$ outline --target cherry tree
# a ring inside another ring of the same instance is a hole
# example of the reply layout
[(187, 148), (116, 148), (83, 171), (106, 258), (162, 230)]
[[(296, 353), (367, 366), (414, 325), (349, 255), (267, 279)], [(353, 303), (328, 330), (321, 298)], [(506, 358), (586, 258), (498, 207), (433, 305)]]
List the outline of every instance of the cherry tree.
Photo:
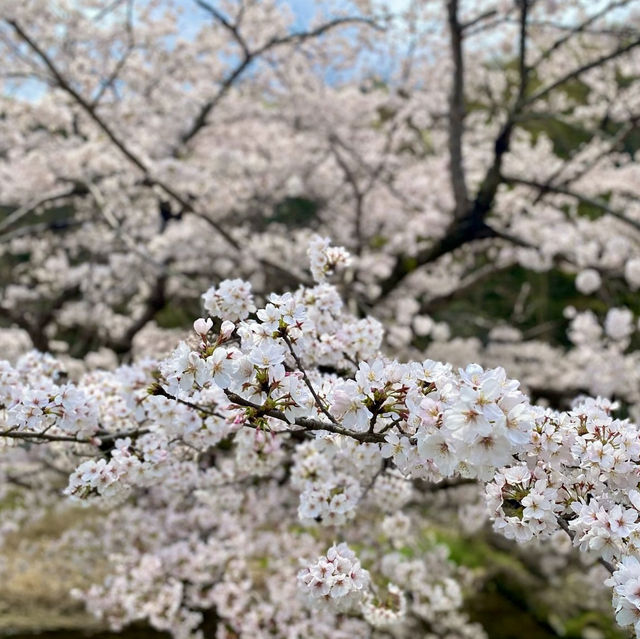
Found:
[[(40, 2), (2, 7), (3, 84), (0, 200), (7, 210), (0, 221), (3, 273), (1, 311), (8, 328), (0, 332), (7, 359), (0, 367), (0, 491), (19, 491), (25, 505), (8, 513), (0, 534), (7, 537), (52, 509), (87, 504), (102, 516), (65, 532), (57, 548), (77, 560), (80, 547), (110, 560), (107, 579), (75, 592), (88, 608), (116, 629), (141, 619), (178, 637), (215, 636), (485, 636), (463, 611), (463, 594), (474, 576), (449, 561), (445, 547), (429, 537), (429, 505), (454, 490), (462, 526), (490, 517), (496, 531), (519, 544), (547, 543), (548, 553), (582, 550), (593, 584), (607, 580), (619, 624), (638, 628), (638, 427), (617, 410), (638, 419), (639, 361), (634, 347), (639, 273), (637, 168), (638, 18), (633, 2), (414, 2), (401, 12), (371, 3), (320, 4), (315, 20), (301, 28), (283, 3), (194, 1), (197, 29), (188, 34), (178, 6), (129, 0), (115, 3)], [(468, 296), (521, 272), (507, 317), (483, 327), (481, 308), (461, 335), (451, 317)], [(542, 275), (571, 283), (561, 310), (568, 341), (550, 339), (543, 323), (523, 329), (537, 302), (531, 284)], [(194, 329), (164, 331), (155, 322)]]
[[(428, 629), (436, 636), (484, 636), (482, 629), (470, 623), (461, 610), (463, 573), (458, 575), (439, 545), (421, 549), (427, 484), (474, 480), (484, 487), (484, 501), (495, 530), (520, 543), (564, 534), (608, 574), (618, 623), (637, 625), (639, 469), (640, 451), (637, 425), (614, 416), (616, 406), (606, 399), (585, 399), (565, 413), (532, 404), (503, 368), (485, 369), (474, 363), (461, 370), (432, 360), (404, 363), (381, 356), (382, 326), (371, 318), (359, 319), (348, 312), (327, 275), (349, 263), (349, 253), (316, 236), (308, 248), (315, 285), (271, 296), (258, 309), (248, 283), (227, 280), (202, 295), (209, 317), (195, 320), (192, 337), (162, 361), (146, 360), (111, 371), (90, 371), (73, 384), (59, 378), (60, 364), (50, 356), (32, 353), (2, 367), (3, 443), (2, 469), (7, 482), (30, 483), (35, 473), (40, 486), (31, 509), (15, 514), (15, 524), (39, 511), (70, 469), (65, 493), (70, 499), (105, 509), (99, 542), (110, 555), (111, 573), (104, 582), (76, 594), (115, 629), (141, 618), (177, 637), (197, 637), (213, 626), (218, 636), (306, 633), (322, 636), (414, 635)], [(69, 532), (65, 542), (75, 547), (82, 542), (82, 529)]]
[[(188, 326), (189, 314), (167, 310), (187, 305), (195, 315), (197, 294), (212, 281), (243, 276), (263, 293), (303, 283), (304, 248), (312, 227), (350, 248), (355, 257), (346, 297), (351, 308), (384, 319), (392, 348), (419, 347), (459, 331), (441, 323), (456, 301), (518, 269), (525, 269), (524, 288), (514, 294), (516, 329), (532, 304), (526, 288), (540, 271), (573, 274), (579, 292), (608, 304), (621, 288), (638, 286), (637, 217), (633, 158), (637, 144), (637, 37), (633, 2), (567, 3), (413, 3), (401, 15), (367, 3), (342, 5), (342, 12), (323, 2), (317, 19), (301, 29), (281, 4), (198, 2), (189, 7), (200, 27), (188, 35), (176, 9), (169, 4), (117, 2), (101, 8), (80, 3), (33, 3), (6, 14), (2, 32), (6, 90), (3, 105), (3, 204), (12, 212), (1, 221), (5, 267), (2, 309), (6, 324), (21, 325), (41, 351), (69, 346), (75, 358), (105, 347), (122, 356), (130, 352), (136, 335), (159, 323)], [(591, 390), (567, 378), (568, 391)]]

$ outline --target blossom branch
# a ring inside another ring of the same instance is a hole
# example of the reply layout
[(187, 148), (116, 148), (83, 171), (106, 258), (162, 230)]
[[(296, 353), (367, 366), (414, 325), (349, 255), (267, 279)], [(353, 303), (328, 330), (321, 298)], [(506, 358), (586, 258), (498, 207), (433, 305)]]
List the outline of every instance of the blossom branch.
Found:
[[(558, 515), (557, 520), (559, 525), (562, 530), (566, 532), (570, 539), (573, 541), (575, 537), (575, 532), (571, 530), (567, 521), (562, 517)], [(600, 556), (597, 561), (611, 574), (615, 573), (615, 567), (609, 562), (605, 560)]]
[(599, 57), (573, 70), (545, 87), (542, 88), (528, 97), (523, 103), (523, 107), (527, 107), (547, 96), (556, 89), (562, 86), (568, 82), (579, 77), (585, 73), (625, 54), (640, 46), (640, 37), (639, 37), (607, 54)]
[[(376, 433), (360, 432), (355, 432), (342, 427), (342, 426), (310, 418), (302, 417), (298, 417), (294, 419), (293, 423), (309, 431), (316, 431), (323, 430), (332, 433), (346, 436), (363, 443), (381, 443), (385, 441), (384, 435)], [(245, 399), (233, 392), (226, 390), (225, 393), (231, 402), (239, 406), (254, 409), (258, 414), (269, 416), (289, 424), (292, 423), (287, 418), (284, 412), (276, 409), (270, 409)]]
[(339, 26), (358, 24), (364, 24), (376, 29), (380, 29), (376, 22), (368, 18), (360, 17), (351, 17), (337, 18), (308, 31), (296, 32), (280, 37), (273, 37), (261, 46), (251, 51), (241, 35), (237, 24), (233, 24), (211, 5), (203, 0), (196, 0), (197, 4), (209, 12), (228, 30), (232, 33), (234, 39), (241, 46), (243, 53), (241, 60), (222, 82), (216, 94), (202, 106), (198, 114), (191, 125), (181, 137), (181, 144), (186, 145), (207, 125), (209, 116), (236, 82), (254, 61), (272, 49), (286, 44), (299, 43), (318, 37)]
[(506, 183), (517, 184), (537, 189), (542, 193), (553, 193), (567, 196), (592, 207), (597, 208), (637, 230), (640, 230), (640, 222), (628, 217), (611, 207), (603, 200), (592, 198), (561, 186), (557, 186), (547, 183), (538, 183), (536, 181), (510, 175), (503, 176)]
[(98, 447), (102, 443), (114, 441), (122, 438), (138, 436), (148, 433), (148, 429), (137, 429), (115, 433), (111, 433), (97, 434), (89, 438), (82, 438), (69, 435), (57, 435), (44, 432), (39, 433), (19, 431), (12, 429), (0, 431), (0, 438), (17, 439), (28, 441), (37, 440), (40, 442), (66, 442), (84, 444), (90, 444)]
[(5, 21), (10, 25), (18, 36), (25, 42), (47, 67), (59, 87), (65, 91), (87, 114), (107, 136), (114, 145), (125, 157), (145, 175), (148, 185), (156, 185), (181, 205), (183, 209), (205, 220), (234, 249), (239, 250), (240, 246), (234, 238), (214, 220), (196, 210), (190, 201), (165, 182), (153, 177), (149, 168), (116, 134), (111, 127), (97, 112), (93, 105), (86, 100), (65, 78), (49, 56), (14, 19)]
[(310, 380), (299, 356), (295, 351), (290, 338), (283, 330), (282, 336), (290, 352), (294, 359), (299, 371), (302, 373), (303, 379), (306, 385), (313, 397), (317, 407), (334, 425), (338, 425), (336, 418), (330, 413), (324, 401), (319, 397)]

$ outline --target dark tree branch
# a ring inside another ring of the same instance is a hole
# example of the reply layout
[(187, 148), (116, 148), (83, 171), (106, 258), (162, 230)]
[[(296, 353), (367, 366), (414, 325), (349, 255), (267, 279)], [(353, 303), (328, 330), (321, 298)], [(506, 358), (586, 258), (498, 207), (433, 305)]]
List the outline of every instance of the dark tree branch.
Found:
[(506, 175), (502, 177), (506, 183), (523, 185), (536, 189), (543, 195), (546, 193), (551, 193), (563, 195), (570, 197), (589, 206), (597, 208), (637, 230), (640, 230), (640, 221), (629, 218), (611, 207), (603, 200), (592, 198), (571, 190), (563, 186), (558, 186), (548, 183), (539, 183), (535, 181), (510, 175)]
[(295, 352), (293, 344), (289, 336), (284, 332), (282, 336), (300, 372), (302, 373), (305, 384), (312, 395), (316, 406), (334, 425), (338, 424), (336, 418), (330, 413), (324, 400), (319, 397), (308, 376), (300, 358), (296, 352)]
[[(272, 38), (260, 47), (252, 51), (240, 34), (237, 23), (233, 24), (216, 9), (203, 0), (195, 0), (199, 5), (211, 13), (227, 29), (242, 48), (243, 54), (239, 63), (223, 80), (216, 94), (209, 100), (203, 104), (191, 125), (182, 136), (180, 141), (182, 146), (187, 144), (207, 125), (208, 117), (236, 82), (245, 72), (252, 62), (272, 49), (285, 44), (298, 43), (321, 36), (336, 27), (353, 24), (365, 24), (376, 29), (380, 28), (374, 21), (366, 18), (353, 17), (337, 18), (325, 23), (314, 29), (307, 31), (293, 33), (286, 36)], [(174, 155), (178, 153), (178, 149), (174, 149)]]
[(497, 15), (497, 10), (492, 9), (487, 11), (480, 14), (474, 18), (460, 25), (463, 31), (466, 31), (471, 28), (474, 27), (480, 23)]
[[(528, 8), (531, 0), (519, 0), (520, 9), (519, 80), (518, 94), (495, 141), (493, 161), (480, 185), (476, 197), (462, 217), (453, 220), (445, 236), (413, 257), (399, 256), (390, 275), (381, 284), (381, 291), (375, 302), (379, 302), (391, 293), (415, 269), (430, 263), (451, 252), (473, 241), (488, 238), (502, 238), (522, 244), (517, 238), (513, 238), (493, 229), (485, 221), (493, 206), (499, 186), (505, 181), (501, 173), (503, 158), (509, 150), (512, 133), (523, 110), (565, 83), (630, 51), (640, 44), (640, 38), (592, 61), (576, 69), (530, 96), (527, 95), (529, 69), (526, 63), (526, 51)], [(636, 228), (640, 223), (630, 220), (601, 202), (582, 197), (583, 202), (594, 205)], [(449, 0), (450, 22), (451, 12), (455, 7), (455, 0)], [(455, 30), (451, 34), (455, 41)], [(568, 195), (579, 196), (568, 191)], [(456, 200), (456, 214), (458, 204)]]
[[(615, 9), (620, 8), (628, 4), (632, 0), (618, 0), (608, 4), (594, 14), (577, 25), (568, 29), (567, 33), (558, 39), (539, 56), (531, 67), (536, 68), (545, 60), (577, 34), (585, 32), (587, 28), (599, 19)], [(558, 25), (556, 28), (560, 28)]]
[[(420, 252), (413, 258), (399, 257), (390, 275), (381, 284), (381, 290), (376, 302), (385, 298), (415, 269), (437, 260), (444, 255), (452, 252), (473, 241), (490, 238), (500, 238), (521, 243), (516, 238), (512, 238), (491, 228), (485, 221), (492, 209), (499, 186), (502, 182), (501, 171), (503, 159), (509, 149), (511, 137), (518, 115), (522, 109), (528, 83), (528, 71), (526, 63), (526, 49), (528, 4), (531, 0), (520, 0), (521, 11), (520, 18), (520, 60), (519, 64), (520, 76), (517, 96), (498, 135), (494, 144), (494, 155), (492, 163), (485, 174), (473, 202), (468, 202), (462, 216), (458, 209), (460, 202), (457, 197), (453, 220), (443, 237), (432, 246)], [(457, 1), (450, 0), (448, 7), (454, 54), (456, 47)], [(452, 183), (460, 179), (452, 176)]]
[(32, 50), (45, 65), (55, 80), (57, 85), (69, 95), (86, 113), (128, 160), (145, 175), (146, 181), (149, 185), (156, 185), (180, 204), (185, 210), (205, 220), (234, 249), (239, 250), (240, 246), (234, 238), (214, 220), (196, 210), (190, 202), (168, 184), (153, 177), (150, 171), (143, 161), (139, 159), (115, 133), (97, 112), (95, 108), (65, 79), (46, 52), (36, 43), (16, 21), (8, 20), (7, 22), (15, 32)]
[(453, 67), (453, 73), (452, 84), (449, 101), (449, 133), (448, 140), (450, 161), (449, 165), (451, 181), (455, 204), (455, 218), (462, 218), (468, 210), (468, 195), (464, 167), (462, 145), (464, 130), (465, 107), (464, 100), (464, 66), (462, 26), (458, 18), (458, 0), (448, 0), (448, 19)]
[(233, 23), (220, 11), (212, 5), (204, 0), (195, 0), (196, 4), (209, 13), (228, 31), (241, 48), (245, 57), (250, 57), (251, 55), (249, 48), (246, 42), (239, 32), (239, 26), (237, 22)]
[(529, 70), (527, 66), (527, 45), (528, 13), (530, 0), (517, 0), (520, 7), (520, 13), (519, 52), (518, 60), (519, 70), (519, 84), (517, 100), (518, 105), (522, 102), (526, 94), (528, 83), (528, 78)]
[(142, 435), (149, 431), (145, 429), (139, 429), (114, 433), (99, 433), (91, 438), (83, 438), (66, 435), (60, 435), (50, 434), (46, 432), (26, 432), (9, 429), (10, 430), (0, 431), (0, 438), (5, 438), (22, 440), (27, 441), (34, 441), (39, 443), (56, 442), (67, 442), (83, 444), (91, 444), (95, 446), (97, 442), (99, 443), (110, 442), (117, 439)]
[[(349, 430), (339, 425), (310, 418), (298, 417), (293, 423), (309, 431), (314, 431), (323, 430), (332, 433), (347, 436), (360, 442), (379, 443), (386, 441), (384, 435), (380, 433), (358, 432)], [(236, 405), (242, 407), (250, 408), (254, 410), (259, 414), (269, 416), (289, 424), (290, 422), (282, 411), (271, 409), (265, 409), (264, 407), (249, 401), (230, 391), (226, 390), (225, 393), (231, 402)]]
[[(180, 138), (181, 146), (188, 144), (207, 124), (208, 118), (210, 114), (217, 106), (231, 88), (236, 81), (244, 72), (252, 62), (255, 56), (251, 53), (245, 55), (240, 63), (223, 81), (216, 95), (202, 106), (198, 114), (188, 129)], [(174, 150), (173, 154), (175, 155), (179, 152), (179, 147)]]
[(18, 208), (0, 221), (0, 232), (12, 226), (30, 213), (42, 206), (72, 197), (78, 195), (86, 195), (89, 191), (84, 187), (78, 184), (72, 188), (60, 193), (45, 196), (40, 198), (36, 201)]
[(21, 308), (18, 313), (7, 307), (0, 306), (0, 314), (4, 314), (9, 320), (28, 333), (34, 347), (38, 350), (44, 352), (49, 351), (49, 340), (46, 329), (53, 320), (57, 311), (68, 301), (78, 295), (79, 291), (79, 286), (73, 286), (59, 292), (58, 295), (47, 304), (45, 312), (34, 316)]
[(626, 44), (605, 55), (599, 57), (575, 69), (548, 85), (540, 89), (531, 95), (523, 102), (522, 107), (528, 107), (543, 98), (547, 96), (556, 89), (570, 81), (578, 78), (585, 73), (625, 54), (631, 51), (635, 48), (640, 45), (640, 36), (629, 43)]

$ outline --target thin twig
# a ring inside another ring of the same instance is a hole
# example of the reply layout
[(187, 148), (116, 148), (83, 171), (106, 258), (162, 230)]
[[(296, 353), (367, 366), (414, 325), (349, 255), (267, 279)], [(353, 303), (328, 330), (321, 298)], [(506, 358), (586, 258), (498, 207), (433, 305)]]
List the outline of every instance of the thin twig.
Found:
[(285, 332), (282, 336), (289, 349), (290, 352), (294, 359), (299, 370), (302, 374), (304, 382), (311, 393), (318, 408), (333, 424), (338, 424), (336, 418), (330, 413), (323, 400), (318, 395), (310, 381), (301, 360), (294, 350), (293, 345), (288, 335)]

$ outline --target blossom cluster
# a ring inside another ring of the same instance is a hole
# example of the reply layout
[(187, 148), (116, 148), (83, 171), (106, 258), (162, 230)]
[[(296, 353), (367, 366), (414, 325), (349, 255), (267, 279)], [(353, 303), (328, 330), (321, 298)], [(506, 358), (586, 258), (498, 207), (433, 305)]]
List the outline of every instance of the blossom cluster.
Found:
[(343, 268), (349, 265), (351, 258), (347, 251), (341, 247), (330, 246), (330, 238), (315, 236), (309, 241), (308, 255), (310, 262), (310, 267), (311, 273), (315, 281), (322, 283), (339, 268)]
[(328, 550), (325, 556), (319, 557), (316, 563), (301, 570), (298, 575), (298, 581), (309, 596), (316, 599), (320, 598), (332, 600), (343, 609), (347, 609), (362, 600), (370, 579), (368, 572), (362, 568), (355, 554), (345, 543), (333, 546)]
[(249, 314), (255, 310), (250, 284), (239, 279), (221, 281), (218, 287), (213, 287), (208, 290), (202, 295), (202, 299), (205, 310), (211, 315), (215, 317), (219, 317), (224, 320), (235, 321), (245, 319)]
[(14, 368), (6, 361), (0, 362), (0, 404), (5, 408), (4, 423), (7, 429), (18, 432), (35, 434), (47, 432), (87, 439), (95, 435), (99, 428), (96, 406), (85, 393), (74, 385), (69, 383), (60, 383), (59, 364), (45, 355), (31, 353), (20, 358)]
[[(432, 520), (458, 510), (463, 531), (476, 532), (490, 516), (498, 533), (541, 550), (545, 575), (568, 563), (572, 544), (591, 565), (581, 594), (592, 593), (608, 569), (618, 623), (638, 626), (638, 435), (640, 387), (636, 292), (640, 286), (640, 178), (637, 135), (640, 41), (628, 37), (638, 13), (632, 2), (411, 2), (379, 15), (385, 1), (324, 2), (304, 26), (281, 0), (194, 2), (186, 32), (179, 2), (30, 1), (0, 3), (0, 47), (5, 91), (0, 91), (0, 358), (0, 469), (1, 541), (48, 515), (85, 523), (63, 535), (46, 552), (86, 576), (94, 568), (102, 583), (79, 590), (89, 609), (116, 629), (142, 620), (180, 639), (278, 637), (336, 638), (483, 637), (462, 611), (469, 579), (427, 535)], [(297, 597), (299, 557), (316, 557), (344, 539), (370, 575), (356, 608), (343, 615), (333, 604), (343, 597)], [(510, 319), (472, 307), (461, 338), (448, 310), (486, 290), (486, 283), (507, 282), (515, 304)], [(543, 284), (559, 280), (574, 306), (529, 330)], [(173, 326), (202, 290), (203, 313), (188, 336)], [(0, 554), (0, 574), (10, 587), (12, 552)], [(461, 128), (455, 94), (459, 83), (468, 109)], [(570, 401), (586, 393), (620, 400), (620, 409), (603, 399)], [(568, 343), (556, 338), (559, 323), (568, 324)], [(386, 61), (385, 82), (377, 82), (380, 60)], [(353, 253), (329, 243), (329, 233)]]
[[(74, 463), (65, 492), (77, 502), (124, 506), (129, 498), (152, 509), (164, 503), (169, 517), (180, 517), (186, 502), (196, 509), (192, 523), (199, 531), (186, 543), (166, 539), (170, 551), (122, 559), (122, 573), (88, 594), (94, 608), (117, 625), (121, 607), (132, 598), (139, 600), (126, 621), (144, 618), (178, 636), (197, 636), (201, 608), (211, 604), (234, 624), (240, 611), (251, 608), (252, 574), (276, 536), (300, 525), (327, 541), (326, 532), (342, 535), (356, 529), (364, 542), (363, 565), (344, 541), (298, 572), (297, 584), (314, 606), (297, 608), (296, 615), (335, 615), (348, 608), (374, 628), (403, 627), (410, 634), (421, 619), (446, 631), (468, 623), (459, 613), (463, 591), (448, 569), (435, 580), (420, 559), (402, 560), (398, 550), (415, 543), (410, 505), (422, 497), (415, 486), (455, 480), (485, 482), (485, 504), (496, 530), (520, 543), (565, 533), (580, 550), (611, 568), (619, 622), (625, 623), (634, 606), (632, 558), (640, 551), (638, 468), (640, 461), (640, 432), (630, 420), (615, 417), (616, 404), (604, 399), (583, 399), (566, 412), (535, 406), (502, 368), (485, 369), (475, 363), (459, 369), (431, 360), (403, 363), (380, 354), (379, 324), (351, 316), (340, 303), (336, 288), (325, 282), (288, 293), (271, 295), (254, 308), (238, 306), (237, 285), (215, 288), (217, 316), (195, 320), (193, 337), (180, 343), (167, 358), (82, 374), (62, 387), (55, 383), (61, 367), (49, 357), (28, 355), (14, 366), (2, 363), (3, 415), (12, 420), (42, 389), (54, 421), (45, 421), (41, 410), (7, 434), (49, 438), (53, 455), (71, 446), (64, 463)], [(253, 558), (215, 555), (216, 536), (237, 535), (237, 527), (260, 526), (280, 516), (277, 531), (259, 543), (242, 534), (237, 542), (252, 546)], [(210, 559), (219, 581), (198, 588), (182, 562), (190, 543)], [(263, 490), (271, 507), (255, 522), (247, 524)], [(82, 427), (67, 426), (66, 414), (85, 416)], [(385, 543), (384, 555), (377, 560), (368, 549)], [(166, 589), (155, 587), (158, 574), (166, 575)], [(225, 515), (213, 524), (209, 518), (218, 508)], [(319, 552), (317, 541), (308, 545), (308, 557)], [(378, 522), (378, 531), (368, 530), (367, 517)], [(73, 456), (76, 446), (92, 458)], [(294, 580), (292, 562), (282, 569)], [(446, 557), (431, 559), (446, 567)]]

